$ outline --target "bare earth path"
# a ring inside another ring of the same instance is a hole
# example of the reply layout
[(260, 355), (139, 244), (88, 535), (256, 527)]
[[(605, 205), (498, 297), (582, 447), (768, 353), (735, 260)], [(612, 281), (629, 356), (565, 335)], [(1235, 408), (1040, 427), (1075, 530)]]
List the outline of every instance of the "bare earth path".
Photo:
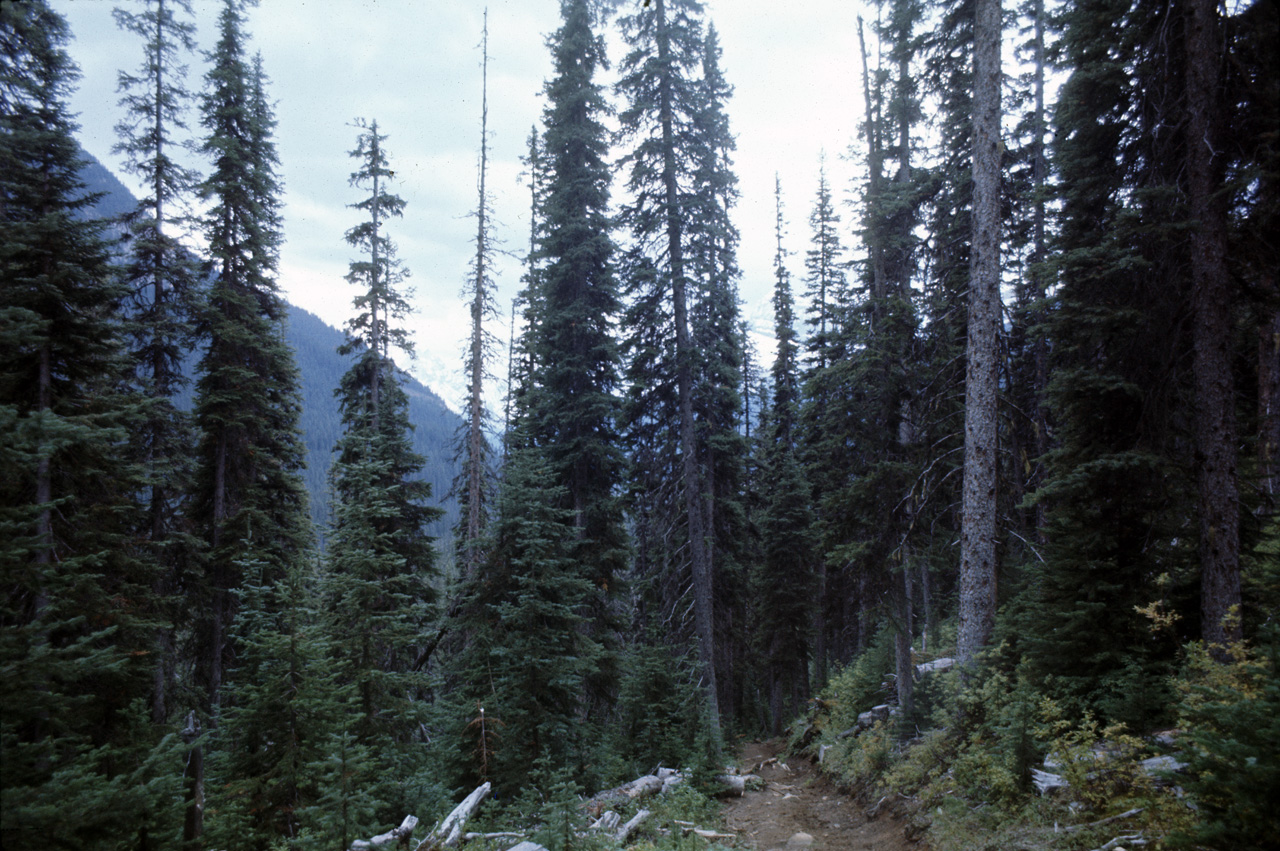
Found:
[[(868, 821), (860, 804), (841, 792), (806, 759), (784, 757), (782, 743), (774, 741), (747, 743), (740, 758), (741, 771), (757, 774), (767, 782), (763, 791), (747, 791), (742, 798), (732, 800), (726, 805), (724, 813), (729, 832), (737, 834), (739, 845), (759, 851), (799, 851), (805, 847), (819, 851), (927, 851), (922, 844), (907, 843), (901, 824), (887, 814)], [(801, 834), (812, 838), (811, 844)]]

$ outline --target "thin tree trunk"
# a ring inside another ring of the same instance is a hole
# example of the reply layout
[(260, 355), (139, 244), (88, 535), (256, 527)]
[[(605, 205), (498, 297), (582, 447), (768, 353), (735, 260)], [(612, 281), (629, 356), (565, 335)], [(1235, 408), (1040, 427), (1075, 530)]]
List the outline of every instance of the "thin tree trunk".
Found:
[[(1043, 0), (1036, 0), (1034, 11), (1035, 90), (1033, 158), (1033, 249), (1031, 279), (1033, 283), (1033, 297), (1037, 301), (1030, 314), (1033, 326), (1042, 323), (1044, 319), (1041, 303), (1047, 292), (1047, 274), (1043, 266), (1047, 256), (1046, 221), (1046, 187), (1048, 168), (1044, 139), (1046, 132), (1045, 91), (1045, 13)], [(1048, 346), (1045, 334), (1036, 334), (1033, 344), (1035, 378), (1033, 423), (1035, 432), (1034, 448), (1037, 459), (1030, 486), (1033, 490), (1039, 486), (1041, 460), (1049, 451), (1047, 390), (1048, 380)], [(1041, 545), (1047, 543), (1047, 519), (1045, 501), (1039, 500), (1035, 507), (1036, 540)]]
[(1193, 329), (1196, 448), (1198, 482), (1202, 584), (1202, 632), (1206, 641), (1220, 646), (1241, 639), (1238, 611), (1241, 600), (1239, 553), (1239, 499), (1237, 479), (1236, 422), (1231, 356), (1233, 292), (1226, 263), (1227, 219), (1215, 151), (1221, 120), (1219, 74), (1223, 37), (1218, 24), (1215, 0), (1190, 0), (1186, 30), (1188, 135), (1187, 167), (1190, 210), (1196, 225), (1191, 232), (1194, 325)]
[(479, 188), (475, 289), (471, 310), (470, 375), (471, 391), (468, 410), (467, 531), (465, 574), (470, 577), (478, 571), (480, 558), (479, 543), (484, 531), (483, 502), (483, 401), (484, 353), (483, 324), (485, 301), (487, 234), (486, 204), (487, 144), (487, 12), (486, 8), (482, 44), (482, 133), (479, 175)]
[(965, 415), (965, 437), (959, 604), (958, 660), (963, 670), (970, 668), (979, 650), (986, 644), (994, 625), (997, 585), (997, 339), (999, 316), (1000, 227), (999, 212), (1000, 166), (1000, 70), (1001, 0), (977, 0), (975, 10), (973, 126), (973, 201), (971, 277), (969, 299)]
[[(882, 156), (880, 140), (879, 110), (873, 109), (872, 91), (869, 80), (869, 70), (862, 21), (859, 15), (858, 28), (866, 117), (866, 136), (868, 148), (869, 194), (872, 203), (879, 203), (881, 199), (882, 167)], [(870, 228), (868, 249), (870, 254), (872, 273), (872, 295), (877, 300), (884, 297), (886, 290), (886, 263), (881, 227)]]
[[(1260, 330), (1258, 353), (1259, 363), (1259, 381), (1258, 396), (1260, 487), (1269, 502), (1268, 510), (1274, 513), (1280, 506), (1280, 427), (1280, 310), (1273, 310), (1268, 320), (1264, 322)], [(1267, 289), (1275, 293), (1275, 279), (1272, 278)]]
[(683, 231), (677, 181), (672, 97), (670, 79), (672, 72), (664, 0), (656, 0), (656, 29), (659, 64), (663, 69), (659, 89), (667, 236), (676, 336), (677, 388), (680, 417), (679, 427), (686, 512), (690, 547), (696, 630), (698, 637), (700, 666), (709, 706), (709, 720), (712, 745), (718, 755), (722, 745), (714, 647), (714, 584), (704, 524), (702, 484), (697, 461), (692, 399), (692, 352), (689, 337), (682, 245)]

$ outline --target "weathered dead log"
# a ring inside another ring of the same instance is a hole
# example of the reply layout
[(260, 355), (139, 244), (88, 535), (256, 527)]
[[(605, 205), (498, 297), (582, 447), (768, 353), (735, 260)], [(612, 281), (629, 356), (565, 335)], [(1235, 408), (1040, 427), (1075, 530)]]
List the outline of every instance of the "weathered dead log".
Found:
[(520, 832), (493, 832), (489, 833), (473, 832), (467, 832), (461, 837), (464, 842), (468, 842), (483, 839), (489, 840), (496, 839), (524, 839), (525, 834)]
[(467, 821), (491, 791), (491, 783), (485, 782), (464, 799), (429, 835), (425, 843), (428, 847), (439, 846), (453, 847), (462, 836)]
[(1086, 824), (1066, 826), (1063, 831), (1068, 833), (1091, 829), (1133, 817), (1143, 812), (1145, 808), (1135, 808), (1119, 814)]
[(1119, 851), (1122, 842), (1128, 846), (1146, 846), (1148, 842), (1141, 833), (1136, 834), (1117, 836), (1107, 843), (1092, 851), (1111, 851), (1116, 848)]
[(716, 792), (719, 797), (740, 797), (744, 795), (749, 784), (762, 782), (761, 778), (754, 774), (741, 775), (729, 774), (722, 774), (715, 779), (722, 787)]
[(619, 814), (611, 810), (604, 813), (595, 821), (590, 825), (590, 830), (605, 831), (615, 831), (621, 823), (621, 818)]
[(407, 815), (401, 825), (383, 834), (375, 836), (368, 840), (354, 840), (349, 847), (349, 851), (366, 851), (394, 842), (399, 842), (407, 846), (409, 838), (419, 822), (417, 816)]
[(720, 833), (713, 830), (687, 826), (682, 828), (683, 834), (686, 835), (693, 834), (709, 841), (736, 839), (736, 834)]
[(943, 657), (931, 661), (919, 664), (915, 666), (916, 675), (920, 676), (931, 673), (943, 672), (952, 668), (955, 664), (955, 659), (950, 657)]
[(630, 799), (642, 798), (662, 791), (664, 787), (663, 779), (655, 775), (645, 775), (624, 786), (624, 792)]
[(1059, 775), (1037, 769), (1031, 769), (1032, 781), (1041, 797), (1069, 787), (1069, 783), (1065, 778)]
[(625, 824), (619, 828), (615, 836), (616, 840), (619, 844), (625, 844), (633, 831), (651, 815), (650, 811), (646, 809), (642, 809), (631, 819)]
[(533, 842), (525, 840), (507, 850), (510, 851), (549, 851), (545, 847)]

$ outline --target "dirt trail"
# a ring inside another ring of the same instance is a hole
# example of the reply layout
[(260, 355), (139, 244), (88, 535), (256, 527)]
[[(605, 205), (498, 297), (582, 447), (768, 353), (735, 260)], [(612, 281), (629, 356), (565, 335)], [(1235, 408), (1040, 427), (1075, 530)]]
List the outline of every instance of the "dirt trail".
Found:
[[(905, 838), (902, 824), (886, 814), (868, 821), (861, 804), (841, 792), (805, 758), (790, 758), (782, 754), (782, 744), (776, 740), (746, 744), (740, 759), (743, 773), (756, 773), (766, 781), (764, 790), (745, 793), (743, 797), (729, 802), (724, 813), (729, 831), (736, 834), (740, 846), (761, 851), (797, 851), (806, 847), (819, 851), (926, 851), (924, 844), (909, 843)], [(808, 843), (802, 834), (812, 838)]]

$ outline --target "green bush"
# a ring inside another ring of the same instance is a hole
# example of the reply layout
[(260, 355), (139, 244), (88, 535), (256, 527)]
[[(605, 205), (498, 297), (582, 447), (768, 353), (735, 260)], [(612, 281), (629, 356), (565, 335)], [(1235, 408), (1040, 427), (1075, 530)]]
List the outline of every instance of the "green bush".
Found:
[(1185, 783), (1199, 812), (1199, 823), (1178, 837), (1183, 844), (1220, 849), (1280, 849), (1280, 821), (1275, 804), (1280, 798), (1280, 632), (1274, 625), (1264, 631), (1256, 650), (1239, 646), (1229, 649), (1227, 661), (1214, 660), (1202, 644), (1191, 645), (1186, 673), (1177, 685), (1182, 696), (1181, 712), (1184, 735), (1182, 740), (1192, 779)]

